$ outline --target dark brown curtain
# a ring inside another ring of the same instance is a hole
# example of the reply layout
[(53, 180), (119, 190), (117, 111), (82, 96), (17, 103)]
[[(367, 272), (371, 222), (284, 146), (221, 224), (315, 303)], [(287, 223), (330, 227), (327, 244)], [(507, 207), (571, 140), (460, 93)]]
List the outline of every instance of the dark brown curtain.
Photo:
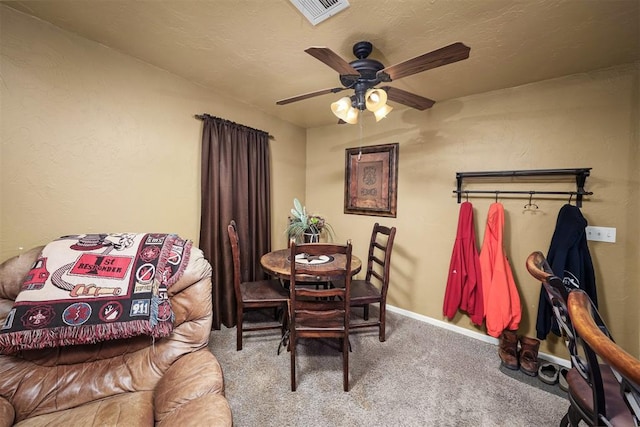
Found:
[(208, 115), (196, 116), (203, 121), (200, 246), (213, 268), (213, 328), (220, 329), (221, 322), (228, 327), (235, 326), (235, 301), (231, 252), (227, 231), (227, 227), (232, 219), (236, 221), (238, 230), (243, 274), (243, 280), (247, 281), (265, 278), (260, 263), (260, 256), (270, 251), (270, 176), (269, 137), (267, 133)]

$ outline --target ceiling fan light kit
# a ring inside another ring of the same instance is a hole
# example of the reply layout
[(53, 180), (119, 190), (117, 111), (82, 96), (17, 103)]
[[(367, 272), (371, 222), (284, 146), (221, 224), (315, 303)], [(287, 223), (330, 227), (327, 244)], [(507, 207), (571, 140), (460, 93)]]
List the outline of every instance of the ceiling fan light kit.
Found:
[(387, 67), (377, 60), (368, 58), (373, 49), (372, 43), (365, 41), (361, 41), (353, 45), (353, 52), (357, 59), (349, 63), (327, 47), (311, 47), (304, 51), (339, 73), (339, 78), (343, 87), (339, 87), (317, 91), (277, 101), (276, 104), (282, 105), (329, 93), (336, 93), (343, 90), (350, 89), (354, 90), (354, 94), (349, 97), (344, 97), (331, 104), (331, 111), (343, 121), (353, 124), (357, 123), (358, 111), (368, 110), (373, 112), (377, 122), (385, 117), (393, 108), (387, 104), (387, 100), (405, 105), (420, 110), (424, 110), (433, 106), (435, 101), (400, 89), (388, 86), (376, 87), (380, 83), (389, 82), (434, 68), (469, 58), (470, 48), (460, 42), (455, 43), (391, 66)]
[(377, 122), (379, 121), (387, 116), (387, 115), (393, 108), (386, 104), (387, 98), (387, 93), (381, 89), (368, 89), (364, 97), (364, 102), (359, 102), (357, 95), (350, 97), (343, 97), (337, 101), (331, 104), (331, 110), (336, 117), (349, 124), (356, 124), (359, 116), (359, 111), (366, 109), (374, 113)]

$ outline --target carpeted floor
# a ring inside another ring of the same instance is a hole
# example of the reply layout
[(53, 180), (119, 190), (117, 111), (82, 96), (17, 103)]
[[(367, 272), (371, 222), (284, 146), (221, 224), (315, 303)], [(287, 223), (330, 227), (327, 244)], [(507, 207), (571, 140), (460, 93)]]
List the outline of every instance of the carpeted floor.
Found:
[(342, 391), (342, 359), (335, 343), (316, 340), (301, 341), (298, 346), (297, 369), (298, 383), (296, 392), (290, 392), (290, 353), (276, 354), (279, 339), (277, 331), (256, 332), (245, 336), (243, 351), (235, 351), (236, 328), (224, 328), (211, 334), (210, 349), (217, 356), (225, 375), (226, 395), (232, 407), (235, 427), (264, 426), (497, 426), (557, 426), (569, 406), (565, 398), (502, 373), (496, 346), (389, 311), (387, 323), (387, 342), (378, 342), (377, 329), (361, 330), (352, 334), (350, 360), (350, 392)]

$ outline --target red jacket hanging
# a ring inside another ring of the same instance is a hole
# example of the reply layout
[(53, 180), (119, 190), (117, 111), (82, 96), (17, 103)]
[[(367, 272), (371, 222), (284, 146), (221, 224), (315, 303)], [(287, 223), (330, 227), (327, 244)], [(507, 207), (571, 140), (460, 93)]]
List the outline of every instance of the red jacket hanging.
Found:
[(504, 208), (501, 203), (492, 203), (489, 210), (483, 243), (479, 257), (481, 266), (487, 333), (494, 337), (499, 337), (504, 329), (517, 330), (521, 319), (521, 307), (520, 300), (511, 269), (503, 248)]
[(481, 325), (484, 317), (482, 279), (480, 270), (479, 257), (476, 245), (476, 238), (474, 229), (472, 204), (468, 202), (462, 202), (460, 209), (456, 239), (453, 248), (444, 300), (443, 313), (449, 319), (453, 318), (458, 308), (468, 313), (473, 323), (477, 325)]

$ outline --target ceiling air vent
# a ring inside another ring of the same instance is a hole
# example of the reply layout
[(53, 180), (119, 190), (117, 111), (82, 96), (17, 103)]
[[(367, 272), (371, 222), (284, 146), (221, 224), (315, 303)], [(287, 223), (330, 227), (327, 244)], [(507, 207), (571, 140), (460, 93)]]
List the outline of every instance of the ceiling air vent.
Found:
[(313, 26), (325, 20), (350, 6), (348, 0), (290, 0), (293, 5), (310, 21)]

